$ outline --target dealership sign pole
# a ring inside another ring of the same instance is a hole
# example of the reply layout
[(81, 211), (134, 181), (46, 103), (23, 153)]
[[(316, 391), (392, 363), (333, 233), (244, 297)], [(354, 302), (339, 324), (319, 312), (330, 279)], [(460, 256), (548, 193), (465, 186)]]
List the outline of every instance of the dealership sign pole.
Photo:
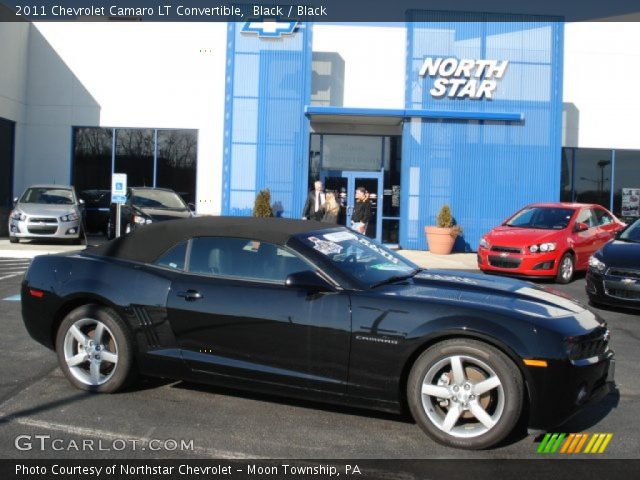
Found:
[(111, 202), (116, 204), (116, 213), (115, 236), (118, 237), (121, 235), (121, 205), (126, 202), (127, 178), (127, 174), (117, 173), (112, 174)]

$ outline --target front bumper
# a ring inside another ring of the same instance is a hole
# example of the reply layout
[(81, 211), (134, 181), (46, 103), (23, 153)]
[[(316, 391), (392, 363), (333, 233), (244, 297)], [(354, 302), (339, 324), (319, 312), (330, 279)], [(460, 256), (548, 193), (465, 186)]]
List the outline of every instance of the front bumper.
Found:
[(480, 270), (487, 272), (494, 272), (519, 276), (530, 277), (547, 278), (556, 277), (559, 252), (555, 251), (543, 253), (529, 253), (501, 252), (495, 251), (480, 247), (477, 253), (478, 266)]
[(609, 275), (599, 273), (589, 268), (586, 277), (586, 292), (592, 302), (596, 304), (601, 304), (616, 307), (635, 309), (640, 309), (640, 279)]
[(79, 220), (64, 222), (58, 218), (52, 217), (29, 217), (23, 221), (10, 218), (8, 224), (9, 236), (20, 239), (36, 239), (40, 238), (51, 239), (79, 239), (81, 232), (81, 224)]
[(611, 349), (599, 357), (577, 361), (563, 360), (550, 360), (548, 368), (528, 367), (532, 380), (529, 426), (534, 429), (550, 429), (563, 423), (587, 406), (599, 402), (615, 388), (615, 366), (614, 353)]

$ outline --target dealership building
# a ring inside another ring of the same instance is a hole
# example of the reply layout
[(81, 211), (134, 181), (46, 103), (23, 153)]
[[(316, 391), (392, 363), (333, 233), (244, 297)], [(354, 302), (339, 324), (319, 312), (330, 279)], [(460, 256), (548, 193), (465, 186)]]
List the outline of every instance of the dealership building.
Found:
[(356, 186), (366, 187), (376, 212), (367, 232), (385, 243), (413, 249), (426, 249), (424, 227), (433, 224), (440, 208), (447, 203), (464, 231), (455, 248), (473, 252), (482, 234), (528, 203), (559, 200), (598, 203), (629, 219), (638, 214), (630, 197), (623, 198), (623, 189), (640, 188), (640, 138), (637, 119), (640, 103), (632, 86), (640, 76), (640, 25), (632, 23), (564, 23), (556, 18), (413, 11), (403, 23), (354, 23), (254, 22), (232, 23), (90, 22), (0, 22), (0, 203), (4, 233), (12, 198), (35, 183), (73, 184), (79, 192), (110, 189), (112, 173), (127, 173), (129, 184), (173, 188), (202, 214), (251, 215), (256, 192), (269, 187), (275, 215), (299, 219), (312, 181), (320, 179), (350, 207)]

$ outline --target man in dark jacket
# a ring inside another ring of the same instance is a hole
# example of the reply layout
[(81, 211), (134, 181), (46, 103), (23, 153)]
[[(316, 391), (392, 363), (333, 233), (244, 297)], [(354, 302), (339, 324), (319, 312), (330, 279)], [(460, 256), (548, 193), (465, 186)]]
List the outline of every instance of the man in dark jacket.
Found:
[(323, 190), (323, 183), (317, 180), (314, 184), (314, 190), (310, 191), (304, 206), (302, 215), (302, 219), (307, 220), (307, 219), (320, 221), (323, 216), (322, 206), (325, 202), (325, 194)]
[(362, 234), (366, 233), (367, 225), (371, 219), (371, 205), (364, 187), (361, 186), (356, 188), (356, 203), (353, 210), (350, 228)]

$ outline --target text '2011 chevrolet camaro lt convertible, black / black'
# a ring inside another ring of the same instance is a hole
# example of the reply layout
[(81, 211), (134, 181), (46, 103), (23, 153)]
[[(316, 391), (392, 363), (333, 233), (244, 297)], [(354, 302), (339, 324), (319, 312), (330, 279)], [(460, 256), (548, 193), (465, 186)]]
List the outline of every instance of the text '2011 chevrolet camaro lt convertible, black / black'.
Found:
[(96, 392), (115, 392), (127, 386), (137, 373), (209, 383), (398, 412), (407, 406), (420, 427), (439, 442), (455, 447), (475, 449), (491, 447), (503, 440), (526, 413), (528, 426), (538, 430), (558, 425), (587, 403), (601, 398), (613, 384), (613, 359), (607, 326), (589, 310), (547, 288), (512, 279), (422, 269), (368, 238), (341, 227), (311, 221), (222, 217), (204, 217), (153, 224), (96, 248), (79, 253), (36, 257), (22, 283), (23, 322), (34, 339), (57, 352), (61, 368), (75, 387)]

